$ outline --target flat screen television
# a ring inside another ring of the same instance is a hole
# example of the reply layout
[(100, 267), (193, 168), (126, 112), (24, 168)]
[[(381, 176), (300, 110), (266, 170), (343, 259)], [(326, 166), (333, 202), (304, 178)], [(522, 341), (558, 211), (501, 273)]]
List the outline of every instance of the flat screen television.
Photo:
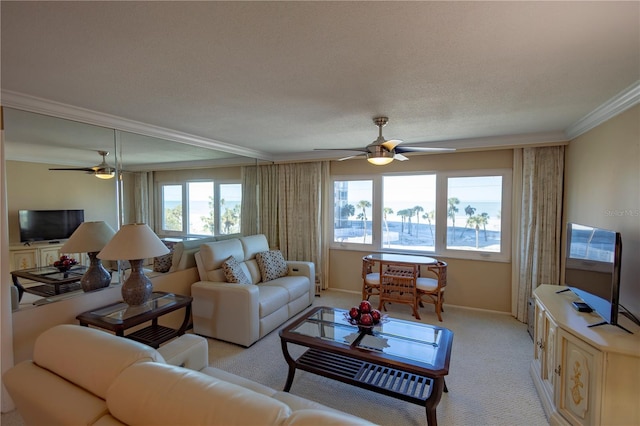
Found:
[(618, 325), (619, 298), (622, 242), (620, 233), (613, 231), (575, 223), (568, 223), (567, 230), (567, 243), (565, 263), (565, 284), (606, 322), (600, 324), (608, 323), (614, 325)]
[(69, 238), (78, 227), (84, 220), (84, 210), (19, 210), (19, 220), (20, 238), (21, 242), (55, 241)]

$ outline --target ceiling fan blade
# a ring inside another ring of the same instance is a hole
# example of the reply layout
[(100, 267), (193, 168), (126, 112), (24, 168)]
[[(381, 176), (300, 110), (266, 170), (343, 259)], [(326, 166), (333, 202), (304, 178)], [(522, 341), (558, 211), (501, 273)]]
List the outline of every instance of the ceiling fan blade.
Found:
[(337, 161), (342, 161), (357, 157), (362, 156), (367, 154), (363, 153), (361, 154), (353, 155), (346, 157), (338, 159)]
[(417, 152), (452, 152), (456, 150), (455, 148), (422, 147), (403, 146), (396, 148), (396, 153)]
[(60, 171), (80, 171), (89, 172), (93, 172), (96, 170), (93, 168), (49, 168), (49, 170)]
[(401, 154), (396, 152), (393, 158), (394, 160), (405, 161), (410, 159), (405, 156)]
[(401, 143), (402, 143), (402, 140), (394, 139), (390, 139), (392, 140), (387, 140), (384, 142), (380, 144), (385, 147), (387, 150), (392, 151), (395, 147)]
[(335, 149), (329, 148), (322, 148), (320, 149), (315, 149), (313, 150), (324, 151), (352, 151), (363, 152), (365, 153), (369, 151), (365, 148), (339, 148)]

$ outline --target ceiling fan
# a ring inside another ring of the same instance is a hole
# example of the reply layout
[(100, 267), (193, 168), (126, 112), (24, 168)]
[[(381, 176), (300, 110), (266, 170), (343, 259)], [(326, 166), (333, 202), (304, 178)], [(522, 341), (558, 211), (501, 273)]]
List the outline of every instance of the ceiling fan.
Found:
[(105, 157), (110, 153), (107, 151), (97, 151), (102, 157), (102, 162), (95, 166), (88, 168), (51, 168), (48, 170), (65, 171), (83, 171), (92, 174), (101, 179), (110, 179), (114, 177), (116, 169), (107, 164)]
[(382, 127), (386, 125), (389, 121), (388, 117), (376, 117), (372, 120), (379, 129), (379, 135), (377, 139), (364, 148), (325, 149), (323, 150), (358, 151), (363, 153), (342, 158), (337, 161), (341, 161), (360, 156), (366, 156), (368, 162), (375, 165), (386, 165), (394, 160), (404, 161), (409, 159), (401, 153), (412, 152), (444, 152), (455, 151), (455, 149), (449, 148), (413, 147), (402, 147), (398, 146), (403, 140), (394, 139), (386, 140), (382, 135)]

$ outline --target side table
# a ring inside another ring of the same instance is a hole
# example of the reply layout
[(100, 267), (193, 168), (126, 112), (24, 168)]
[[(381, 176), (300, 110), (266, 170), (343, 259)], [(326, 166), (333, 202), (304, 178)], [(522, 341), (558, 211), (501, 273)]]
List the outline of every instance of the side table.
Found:
[[(80, 314), (75, 318), (79, 320), (81, 326), (94, 326), (114, 332), (117, 336), (129, 338), (148, 345), (157, 349), (162, 343), (184, 334), (188, 326), (191, 313), (191, 307), (192, 297), (163, 292), (153, 292), (150, 300), (140, 306), (130, 306), (123, 301)], [(164, 326), (158, 324), (158, 318), (181, 308), (185, 308), (185, 316), (183, 322), (178, 330)], [(151, 320), (151, 325), (128, 334), (123, 334), (126, 330)]]

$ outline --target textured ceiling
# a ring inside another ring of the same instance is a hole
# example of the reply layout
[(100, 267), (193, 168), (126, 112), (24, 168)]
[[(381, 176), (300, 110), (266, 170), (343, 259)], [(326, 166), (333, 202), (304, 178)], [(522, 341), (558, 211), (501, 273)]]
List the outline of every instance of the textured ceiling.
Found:
[(640, 78), (640, 2), (387, 2), (17, 2), (1, 2), (2, 89), (75, 106), (181, 132), (259, 152), (265, 158), (294, 158), (319, 148), (364, 147), (378, 136), (371, 119), (379, 114), (391, 117), (383, 135), (429, 146), (451, 146), (453, 140), (479, 138), (490, 144), (490, 138), (526, 134), (560, 133)]

